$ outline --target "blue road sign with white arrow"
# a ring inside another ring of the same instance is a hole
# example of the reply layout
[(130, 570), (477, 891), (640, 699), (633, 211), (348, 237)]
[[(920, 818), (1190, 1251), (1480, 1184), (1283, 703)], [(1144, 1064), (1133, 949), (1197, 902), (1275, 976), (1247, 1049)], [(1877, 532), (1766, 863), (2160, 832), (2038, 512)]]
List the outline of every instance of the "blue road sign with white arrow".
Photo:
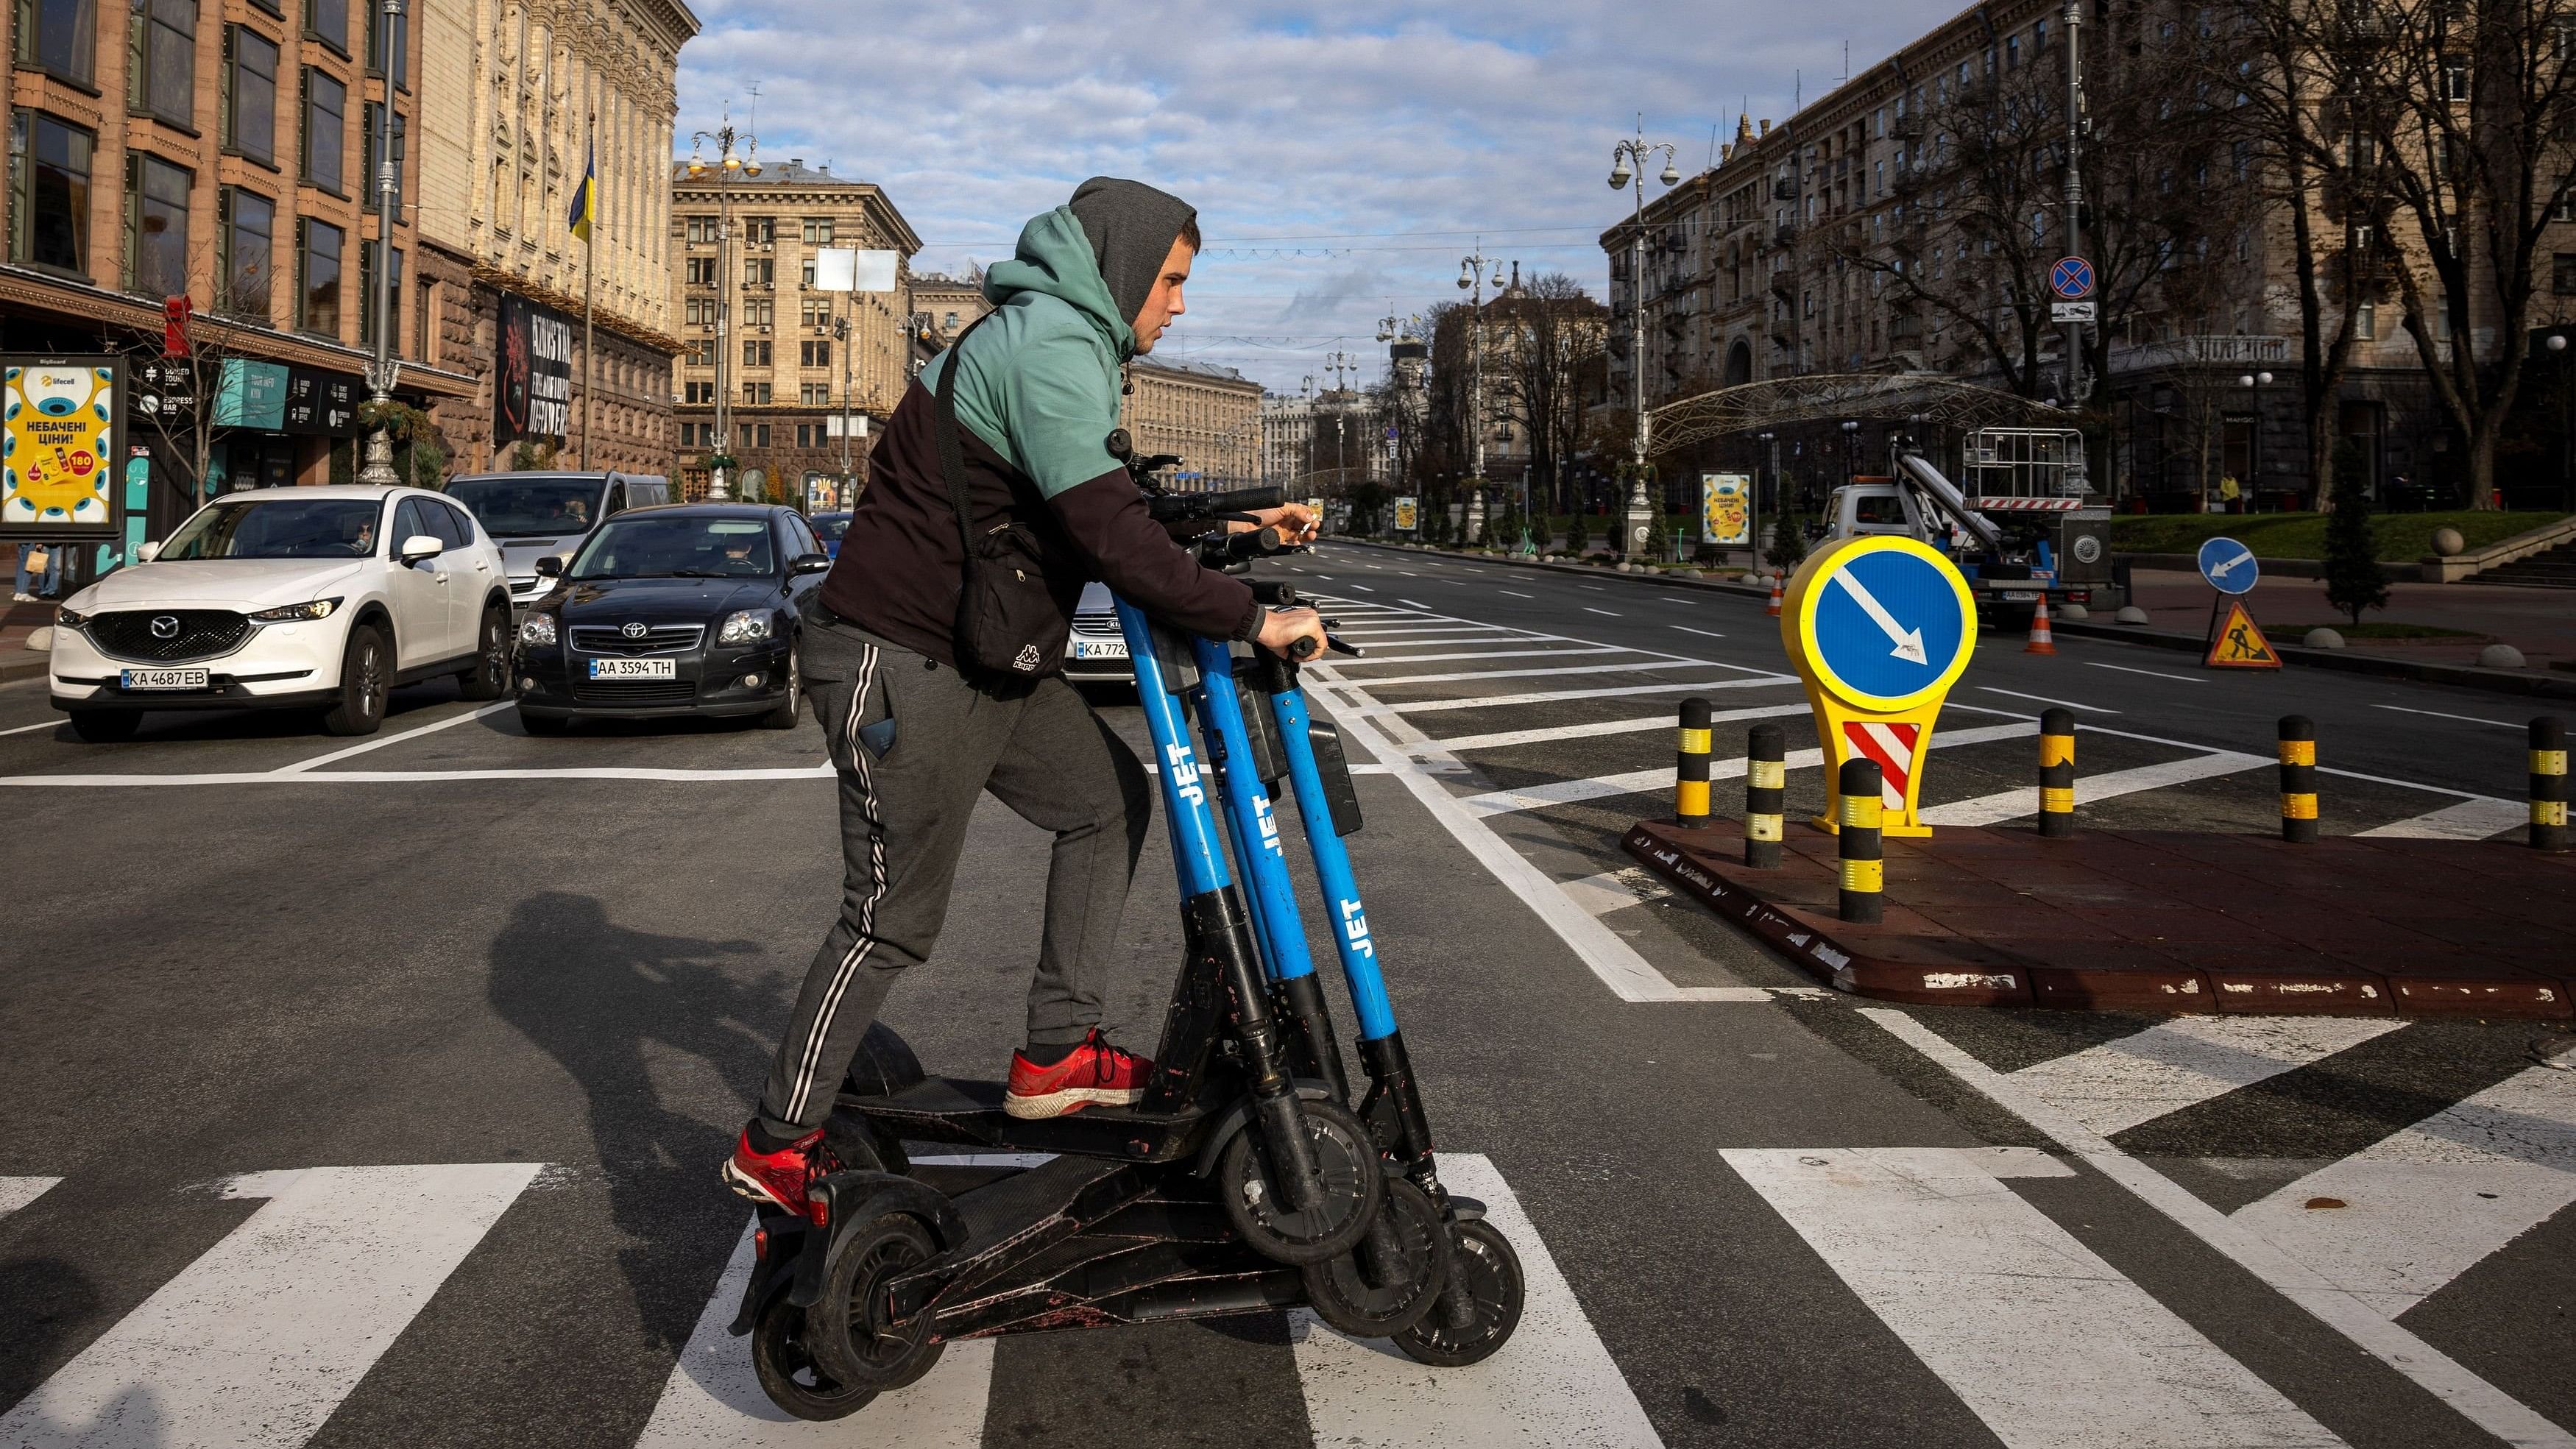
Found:
[(2206, 540), (2197, 552), (2198, 566), (2206, 581), (2219, 590), (2230, 595), (2243, 595), (2255, 588), (2259, 573), (2259, 565), (2249, 549), (2238, 541), (2221, 536)]
[(1812, 611), (1813, 659), (1850, 690), (1878, 702), (1907, 701), (1946, 684), (1974, 641), (1974, 613), (1961, 605), (1960, 588), (1938, 558), (1896, 549), (1872, 549), (1837, 558), (1814, 586), (1820, 592)]

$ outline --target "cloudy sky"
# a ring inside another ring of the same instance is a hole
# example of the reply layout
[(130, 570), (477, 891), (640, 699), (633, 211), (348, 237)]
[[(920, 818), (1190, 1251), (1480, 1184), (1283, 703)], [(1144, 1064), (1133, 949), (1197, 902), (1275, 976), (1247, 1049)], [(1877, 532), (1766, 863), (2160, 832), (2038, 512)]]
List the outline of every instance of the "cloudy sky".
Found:
[(1799, 91), (1812, 102), (1851, 68), (1863, 69), (1958, 8), (1958, 0), (1737, 0), (1597, 6), (1548, 0), (1426, 6), (1409, 0), (1195, 3), (1172, 0), (1013, 0), (1009, 3), (853, 4), (845, 0), (692, 0), (705, 29), (681, 54), (679, 134), (713, 126), (729, 102), (737, 125), (755, 120), (763, 158), (797, 158), (882, 185), (927, 244), (915, 267), (939, 271), (1006, 256), (1024, 218), (1063, 201), (1081, 178), (1107, 172), (1152, 181), (1198, 205), (1209, 244), (1188, 294), (1189, 310), (1159, 351), (1233, 366), (1280, 391), (1328, 382), (1336, 352), (1373, 378), (1384, 368), (1376, 321), (1456, 298), (1460, 258), (1474, 249), (1527, 271), (1566, 270), (1599, 294), (1606, 271), (1596, 238), (1628, 203), (1605, 186), (1612, 145), (1642, 119), (1648, 139), (1675, 143), (1685, 175), (1709, 164), (1714, 131), (1731, 138), (1738, 111), (1785, 120)]

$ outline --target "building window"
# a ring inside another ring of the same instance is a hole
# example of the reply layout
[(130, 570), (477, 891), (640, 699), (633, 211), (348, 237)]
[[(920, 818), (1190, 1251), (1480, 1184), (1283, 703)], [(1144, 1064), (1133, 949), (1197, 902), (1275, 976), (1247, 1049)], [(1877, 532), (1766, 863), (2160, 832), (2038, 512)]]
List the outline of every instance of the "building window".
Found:
[(95, 47), (95, 0), (16, 0), (16, 61), (85, 85), (93, 82)]
[(2441, 63), (2441, 75), (2443, 99), (2450, 102), (2467, 102), (2471, 97), (2471, 66), (2465, 58), (2448, 58)]
[[(373, 345), (375, 318), (374, 297), (375, 267), (380, 246), (373, 238), (361, 242), (359, 290), (357, 302), (359, 313), (358, 343), (362, 346)], [(399, 297), (403, 281), (403, 251), (396, 247), (391, 253), (392, 261), (387, 292), (388, 299)], [(398, 331), (397, 336), (389, 340), (389, 345), (399, 343)]]
[[(362, 193), (362, 209), (373, 213), (378, 206), (376, 173), (378, 169), (376, 143), (383, 105), (377, 101), (364, 104), (362, 142), (362, 168), (359, 183)], [(397, 110), (391, 118), (391, 151), (395, 174), (395, 196), (396, 216), (400, 217), (403, 204), (403, 170), (407, 149), (407, 118)]]
[(831, 341), (825, 340), (808, 340), (800, 343), (800, 366), (809, 368), (828, 367), (831, 361)]
[(959, 315), (956, 311), (951, 310), (944, 314), (943, 329), (948, 330), (953, 330), (957, 328)]
[(808, 258), (801, 263), (800, 276), (800, 289), (813, 290), (816, 284), (817, 264), (816, 259)]
[(719, 239), (718, 220), (715, 216), (693, 215), (684, 219), (685, 242), (689, 245), (712, 245)]
[(300, 154), (302, 180), (338, 194), (342, 187), (345, 140), (346, 85), (322, 71), (307, 68), (303, 76), (304, 112)]
[(713, 366), (715, 359), (715, 344), (712, 339), (700, 338), (686, 343), (685, 360), (691, 366)]
[(2562, 176), (2558, 182), (2557, 194), (2550, 207), (2550, 220), (2560, 223), (2576, 222), (2576, 177)]
[(348, 0), (305, 0), (304, 32), (307, 36), (321, 40), (344, 57), (348, 54)]
[(802, 242), (809, 246), (833, 246), (834, 219), (828, 218), (805, 218), (802, 224)]
[(295, 326), (301, 330), (337, 337), (340, 331), (340, 281), (344, 235), (341, 228), (311, 219), (298, 219), (298, 284)]
[(805, 383), (800, 388), (800, 406), (827, 406), (831, 404), (830, 383)]
[(218, 237), (220, 249), (217, 310), (241, 316), (264, 319), (271, 316), (270, 278), (273, 253), (274, 204), (270, 199), (235, 188), (224, 188), (219, 196)]
[(766, 423), (755, 424), (753, 430), (755, 435), (754, 446), (765, 450), (771, 446), (771, 425)]
[(770, 217), (749, 217), (744, 220), (744, 240), (748, 245), (773, 245), (775, 238), (775, 219)]
[(808, 298), (800, 302), (799, 312), (800, 326), (814, 330), (819, 330), (829, 327), (831, 319), (831, 304), (828, 299)]
[(2358, 341), (2374, 341), (2376, 337), (2375, 303), (2364, 300), (2355, 302), (2353, 313), (2353, 335)]
[(684, 300), (684, 325), (693, 326), (712, 325), (717, 302), (714, 298), (691, 297)]
[(366, 69), (370, 75), (384, 76), (389, 69), (399, 88), (408, 90), (408, 11), (387, 17), (381, 3), (370, 0), (366, 7), (369, 17)]
[(19, 110), (12, 113), (11, 144), (12, 255), (15, 260), (86, 275), (93, 134), (42, 112)]
[(128, 152), (126, 170), (126, 287), (147, 296), (163, 298), (188, 292), (188, 207), (193, 178), (189, 171), (146, 154)]
[(766, 298), (747, 298), (742, 302), (743, 320), (746, 326), (766, 330), (774, 324), (774, 300)]
[(278, 45), (255, 31), (237, 25), (226, 28), (222, 146), (264, 164), (273, 164)]
[(711, 287), (716, 285), (716, 259), (708, 258), (687, 258), (686, 285)]
[(435, 308), (435, 285), (426, 281), (418, 288), (410, 349), (405, 355), (434, 361), (436, 357), (436, 339), (432, 321)]
[(759, 406), (771, 405), (774, 397), (773, 385), (766, 382), (745, 382), (743, 386), (743, 401), (744, 405)]
[(742, 345), (742, 360), (745, 367), (768, 367), (772, 365), (773, 351), (771, 341), (747, 338)]
[(2576, 253), (2555, 253), (2553, 257), (2552, 277), (2554, 294), (2563, 296), (2576, 295)]
[(182, 126), (193, 125), (193, 82), (197, 12), (196, 0), (134, 0), (130, 13), (128, 109)]
[(684, 384), (684, 400), (687, 405), (701, 405), (712, 406), (715, 400), (714, 383), (707, 381), (691, 381)]
[(746, 259), (744, 266), (744, 286), (766, 288), (774, 285), (775, 260), (764, 258)]

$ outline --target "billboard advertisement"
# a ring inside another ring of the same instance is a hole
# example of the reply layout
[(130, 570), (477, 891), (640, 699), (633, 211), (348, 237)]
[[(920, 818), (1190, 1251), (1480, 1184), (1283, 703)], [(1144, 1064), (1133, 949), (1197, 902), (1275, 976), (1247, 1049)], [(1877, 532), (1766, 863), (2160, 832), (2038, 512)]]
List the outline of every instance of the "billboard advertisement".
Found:
[(500, 299), (500, 321), (495, 384), (495, 444), (504, 445), (521, 440), (561, 443), (568, 430), (572, 359), (570, 319), (564, 314), (506, 292)]
[(1702, 543), (1720, 547), (1750, 547), (1752, 542), (1751, 481), (1746, 474), (1702, 473), (1703, 498)]
[(114, 483), (123, 377), (121, 360), (113, 356), (42, 357), (0, 356), (5, 378), (5, 402), (0, 404), (0, 533), (62, 537), (89, 534), (110, 538), (114, 523)]
[(1419, 509), (1418, 498), (1404, 495), (1393, 500), (1394, 527), (1397, 532), (1416, 532), (1419, 520)]

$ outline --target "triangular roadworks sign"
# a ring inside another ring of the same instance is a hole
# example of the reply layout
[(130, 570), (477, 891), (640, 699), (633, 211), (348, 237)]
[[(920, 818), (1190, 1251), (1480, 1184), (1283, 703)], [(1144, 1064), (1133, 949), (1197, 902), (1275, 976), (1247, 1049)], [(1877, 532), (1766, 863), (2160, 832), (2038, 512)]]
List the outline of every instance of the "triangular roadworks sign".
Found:
[(2211, 668), (2279, 669), (2281, 660), (2240, 600), (2230, 599), (2209, 643), (2204, 665)]

